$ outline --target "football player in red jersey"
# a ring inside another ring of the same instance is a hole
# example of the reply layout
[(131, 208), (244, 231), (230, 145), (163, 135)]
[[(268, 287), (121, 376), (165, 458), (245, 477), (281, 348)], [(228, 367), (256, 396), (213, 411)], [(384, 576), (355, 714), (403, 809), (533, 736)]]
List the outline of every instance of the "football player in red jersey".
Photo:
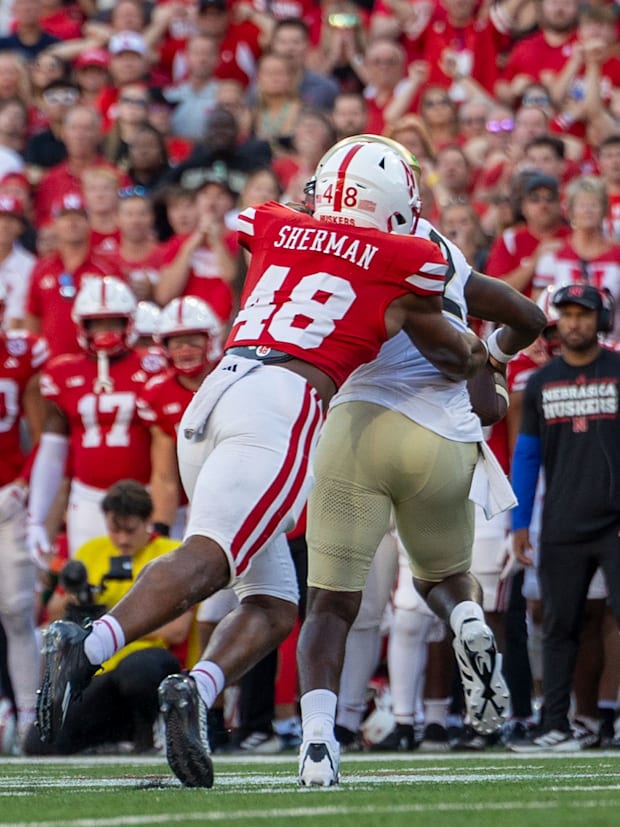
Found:
[(43, 564), (51, 546), (44, 524), (64, 473), (67, 458), (71, 450), (72, 480), (67, 515), (67, 530), (70, 554), (92, 537), (106, 534), (100, 504), (106, 490), (119, 478), (134, 478), (146, 485), (150, 476), (150, 434), (137, 415), (136, 400), (146, 381), (164, 368), (163, 360), (155, 354), (141, 354), (132, 347), (135, 341), (134, 318), (137, 304), (130, 288), (115, 276), (85, 280), (74, 302), (72, 313), (82, 351), (78, 354), (65, 354), (49, 361), (41, 378), (41, 391), (47, 402), (41, 444), (33, 466), (29, 506), (29, 545), (34, 558)]
[(0, 281), (0, 455), (2, 459), (0, 466), (0, 619), (8, 644), (8, 667), (17, 708), (17, 733), (19, 739), (34, 719), (35, 696), (39, 678), (40, 662), (35, 630), (35, 566), (28, 561), (25, 525), (26, 517), (27, 482), (29, 471), (20, 436), (20, 422), (24, 416), (28, 426), (31, 445), (38, 441), (42, 426), (42, 402), (39, 390), (39, 370), (49, 356), (46, 341), (23, 330), (2, 331), (1, 326), (7, 296), (5, 288)]
[(115, 651), (231, 583), (240, 598), (240, 605), (222, 621), (190, 676), (170, 676), (160, 687), (160, 703), (166, 726), (167, 759), (184, 785), (209, 787), (214, 783), (205, 722), (206, 712), (226, 683), (237, 679), (288, 635), (297, 617), (297, 581), (284, 534), (295, 526), (311, 484), (311, 464), (326, 404), (350, 371), (375, 356), (384, 340), (404, 328), (426, 356), (448, 376), (460, 380), (473, 374), (487, 361), (487, 349), (473, 333), (459, 333), (441, 316), (441, 299), (447, 265), (437, 246), (409, 235), (419, 213), (418, 187), (412, 171), (400, 155), (385, 144), (360, 141), (334, 152), (313, 183), (315, 202), (312, 216), (272, 202), (244, 210), (239, 216), (240, 242), (252, 255), (242, 305), (227, 341), (225, 356), (203, 382), (180, 422), (178, 448), (182, 480), (191, 502), (186, 539), (179, 549), (148, 568), (125, 598), (89, 630), (58, 620), (45, 633), (46, 668), (37, 710), (42, 738), (53, 738), (63, 722), (69, 703), (87, 685), (99, 664)]
[[(151, 429), (152, 446), (151, 455), (152, 465), (150, 490), (154, 505), (154, 525), (161, 534), (169, 535), (172, 527), (180, 521), (180, 537), (184, 531), (185, 512), (178, 514), (178, 506), (188, 502), (181, 491), (176, 453), (177, 428), (184, 412), (206, 375), (212, 370), (222, 354), (222, 325), (207, 303), (192, 295), (174, 299), (162, 310), (157, 321), (155, 340), (162, 345), (170, 364), (169, 370), (149, 379), (138, 401), (138, 413)], [(172, 531), (172, 536), (178, 536), (178, 531)]]

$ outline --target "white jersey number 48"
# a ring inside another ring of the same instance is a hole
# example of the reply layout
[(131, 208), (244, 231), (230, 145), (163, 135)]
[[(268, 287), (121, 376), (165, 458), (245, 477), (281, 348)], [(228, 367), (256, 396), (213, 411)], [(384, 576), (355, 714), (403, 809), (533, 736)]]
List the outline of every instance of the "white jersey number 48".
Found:
[(357, 297), (349, 281), (325, 272), (316, 272), (303, 277), (290, 292), (286, 301), (275, 302), (276, 293), (282, 286), (290, 271), (289, 267), (270, 265), (265, 271), (237, 317), (236, 322), (240, 323), (234, 339), (260, 338), (265, 331), (277, 342), (290, 343), (307, 350), (319, 347), (323, 340), (334, 330), (336, 322), (344, 317)]

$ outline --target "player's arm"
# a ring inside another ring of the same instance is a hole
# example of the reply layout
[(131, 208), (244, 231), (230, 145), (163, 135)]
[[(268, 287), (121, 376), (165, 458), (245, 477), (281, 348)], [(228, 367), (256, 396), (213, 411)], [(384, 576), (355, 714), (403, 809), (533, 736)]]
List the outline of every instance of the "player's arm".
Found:
[(45, 555), (51, 553), (52, 547), (45, 526), (46, 519), (60, 487), (64, 475), (69, 448), (69, 424), (65, 413), (54, 403), (48, 400), (45, 404), (45, 410), (43, 430), (38, 448), (31, 475), (28, 517), (28, 540), (29, 548), (35, 562), (43, 568), (47, 568), (47, 561)]
[(425, 358), (449, 378), (458, 381), (464, 380), (473, 375), (486, 363), (488, 356), (487, 348), (481, 340), (471, 332), (459, 332), (442, 314), (442, 296), (422, 296), (411, 292), (396, 300), (390, 305), (386, 314), (386, 325), (390, 336), (402, 328)]
[(170, 526), (174, 524), (179, 503), (179, 480), (175, 441), (159, 427), (155, 425), (150, 428), (151, 438), (151, 469), (150, 489), (153, 502), (153, 524), (158, 523)]
[[(465, 285), (465, 295), (469, 314), (474, 317), (499, 323), (504, 325), (491, 336), (499, 349), (495, 352), (510, 358), (501, 358), (496, 361), (504, 364), (514, 355), (532, 343), (542, 331), (546, 323), (545, 315), (536, 304), (521, 294), (507, 283), (473, 271)], [(490, 341), (490, 356), (495, 357), (493, 345)]]
[(43, 430), (46, 407), (40, 391), (40, 373), (36, 373), (30, 379), (25, 389), (23, 399), (23, 405), (24, 413), (32, 445), (38, 444)]

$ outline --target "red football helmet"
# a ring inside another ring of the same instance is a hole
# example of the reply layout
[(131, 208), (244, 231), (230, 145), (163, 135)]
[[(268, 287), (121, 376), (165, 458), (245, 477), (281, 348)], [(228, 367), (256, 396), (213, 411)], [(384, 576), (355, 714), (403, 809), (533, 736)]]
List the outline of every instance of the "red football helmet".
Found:
[[(134, 345), (137, 337), (134, 325), (136, 309), (136, 300), (130, 288), (119, 278), (112, 276), (90, 277), (84, 280), (74, 302), (72, 310), (72, 318), (78, 328), (78, 340), (81, 346), (90, 353), (96, 354), (103, 352), (110, 356), (124, 352)], [(122, 331), (115, 330), (91, 332), (88, 328), (88, 321), (97, 319), (121, 319), (126, 322)]]
[[(174, 299), (164, 307), (159, 316), (155, 340), (163, 345), (175, 372), (190, 376), (197, 376), (210, 364), (217, 362), (222, 354), (222, 326), (214, 312), (206, 302), (194, 296), (186, 296)], [(205, 336), (204, 344), (201, 348), (188, 344), (182, 348), (171, 351), (169, 344), (171, 338), (197, 333)]]

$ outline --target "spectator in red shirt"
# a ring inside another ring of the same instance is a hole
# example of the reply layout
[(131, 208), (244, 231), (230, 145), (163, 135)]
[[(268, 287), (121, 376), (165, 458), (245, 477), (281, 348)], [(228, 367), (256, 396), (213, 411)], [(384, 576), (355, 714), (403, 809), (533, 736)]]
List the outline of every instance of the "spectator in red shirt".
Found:
[(557, 77), (572, 54), (575, 41), (578, 18), (579, 0), (540, 0), (539, 9), (539, 30), (520, 41), (511, 51), (503, 78), (496, 83), (495, 94), (500, 100), (510, 105), (521, 97), (526, 86), (534, 81), (540, 81), (550, 90), (554, 84)]
[(208, 303), (223, 323), (228, 323), (233, 306), (233, 293), (231, 287), (236, 275), (235, 261), (238, 248), (235, 233), (228, 230), (225, 223), (225, 216), (233, 208), (236, 198), (226, 181), (211, 180), (204, 183), (197, 193), (196, 202), (198, 217), (198, 226), (189, 236), (172, 239), (167, 243), (164, 264), (161, 269), (159, 282), (155, 287), (154, 298), (162, 306), (178, 296), (195, 295)]
[(127, 188), (120, 191), (120, 200), (118, 212), (118, 223), (120, 234), (120, 241), (118, 251), (119, 271), (128, 283), (139, 301), (153, 301), (154, 289), (159, 280), (159, 272), (164, 260), (164, 253), (162, 247), (156, 240), (154, 211), (152, 202), (141, 188)]
[(490, 275), (500, 277), (516, 289), (528, 296), (532, 294), (532, 282), (538, 261), (545, 253), (559, 248), (571, 229), (563, 221), (560, 204), (558, 181), (541, 173), (528, 173), (523, 178), (523, 196), (521, 202), (521, 210), (525, 223), (520, 226), (514, 226), (504, 231), (495, 241), (490, 251), (486, 271)]
[(377, 134), (382, 134), (387, 124), (403, 114), (399, 104), (397, 113), (391, 112), (390, 105), (394, 103), (405, 82), (405, 53), (400, 45), (390, 39), (380, 39), (369, 43), (364, 59), (364, 68), (367, 82), (364, 91), (368, 109), (368, 131)]
[(48, 342), (52, 356), (79, 352), (75, 326), (70, 315), (74, 298), (84, 279), (88, 277), (101, 277), (114, 271), (111, 262), (100, 256), (92, 256), (90, 248), (90, 228), (82, 197), (76, 193), (61, 194), (54, 208), (55, 251), (38, 261), (33, 271), (27, 303), (26, 327), (33, 333), (42, 334)]
[(76, 105), (66, 113), (63, 124), (63, 139), (67, 152), (66, 160), (51, 168), (43, 177), (37, 188), (35, 199), (35, 222), (37, 226), (51, 216), (51, 205), (66, 193), (82, 192), (81, 175), (87, 167), (107, 164), (100, 154), (98, 148), (101, 132), (101, 118), (95, 109), (81, 105)]
[(97, 255), (114, 256), (118, 251), (120, 236), (118, 221), (119, 199), (118, 195), (119, 185), (119, 175), (114, 169), (105, 167), (90, 167), (85, 170), (82, 176), (83, 197), (90, 225), (90, 244), (92, 253)]
[(256, 14), (251, 4), (233, 4), (223, 0), (199, 0), (197, 12), (197, 26), (200, 33), (214, 38), (218, 46), (219, 59), (215, 74), (219, 78), (233, 79), (239, 81), (246, 88), (253, 78), (256, 61), (269, 41), (273, 22), (270, 14)]
[(98, 104), (99, 109), (102, 114), (105, 131), (110, 127), (117, 113), (118, 99), (122, 88), (129, 84), (143, 83), (147, 81), (150, 62), (147, 52), (147, 46), (143, 36), (137, 32), (131, 31), (123, 31), (111, 36), (109, 43), (110, 63), (109, 68), (112, 84), (102, 91)]
[(41, 14), (39, 20), (42, 29), (62, 41), (70, 40), (82, 37), (82, 27), (86, 16), (79, 4), (66, 2), (62, 0), (41, 0)]
[(109, 68), (110, 56), (106, 50), (98, 47), (87, 48), (78, 56), (73, 65), (75, 80), (80, 90), (82, 103), (89, 106), (96, 106), (104, 90), (110, 82)]

